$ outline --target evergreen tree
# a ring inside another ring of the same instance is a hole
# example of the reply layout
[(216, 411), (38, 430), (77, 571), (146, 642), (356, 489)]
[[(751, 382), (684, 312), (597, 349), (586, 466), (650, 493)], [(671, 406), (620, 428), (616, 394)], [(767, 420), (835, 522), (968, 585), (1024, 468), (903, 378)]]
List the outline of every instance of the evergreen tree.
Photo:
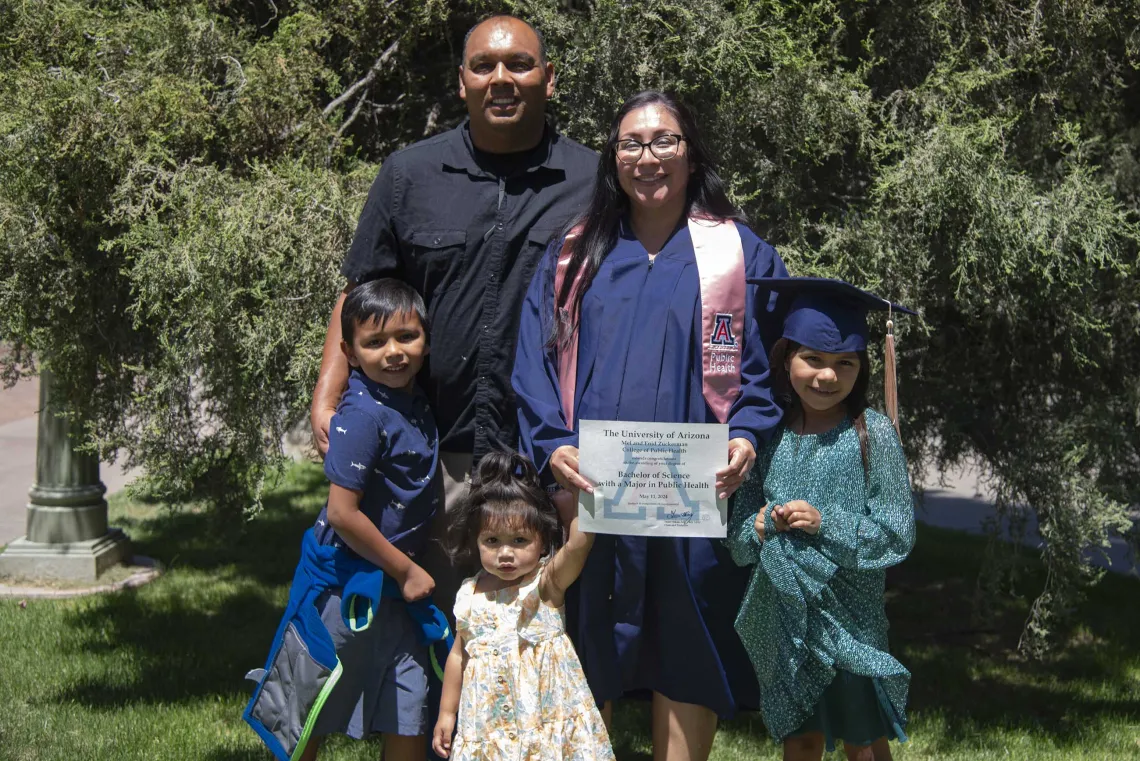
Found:
[[(1140, 2), (1092, 0), (1028, 5), (1000, 0), (965, 5), (947, 0), (685, 0), (502, 3), (224, 0), (5, 1), (0, 8), (0, 339), (10, 348), (0, 365), (7, 380), (50, 364), (99, 451), (124, 450), (162, 497), (175, 502), (203, 498), (229, 512), (255, 507), (264, 480), (280, 462), (282, 433), (306, 414), (329, 310), (342, 283), (337, 272), (370, 181), (389, 151), (460, 122), (464, 111), (454, 92), (462, 34), (478, 16), (503, 9), (530, 18), (543, 29), (560, 79), (550, 118), (570, 137), (597, 147), (617, 105), (647, 86), (675, 91), (699, 112), (723, 164), (723, 175), (759, 233), (779, 247), (793, 273), (841, 276), (921, 310), (922, 318), (899, 326), (903, 436), (916, 471), (976, 459), (997, 491), (1000, 511), (1016, 518), (1033, 506), (1050, 572), (1027, 626), (1023, 650), (1039, 652), (1054, 624), (1096, 575), (1087, 554), (1130, 525), (1124, 505), (1140, 503), (1140, 154)], [(996, 562), (985, 575), (988, 590), (1005, 586), (1014, 568)]]

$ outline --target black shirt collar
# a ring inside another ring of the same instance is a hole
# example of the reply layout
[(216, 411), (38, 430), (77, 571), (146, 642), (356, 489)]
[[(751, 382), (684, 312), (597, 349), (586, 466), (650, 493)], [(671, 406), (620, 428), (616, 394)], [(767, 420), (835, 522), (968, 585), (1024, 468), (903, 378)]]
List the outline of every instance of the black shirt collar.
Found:
[(442, 162), (446, 167), (478, 176), (511, 176), (543, 168), (557, 170), (564, 170), (559, 142), (560, 138), (549, 124), (545, 125), (543, 136), (538, 144), (530, 150), (509, 154), (493, 154), (476, 149), (471, 139), (469, 119), (465, 119), (459, 126), (449, 132)]

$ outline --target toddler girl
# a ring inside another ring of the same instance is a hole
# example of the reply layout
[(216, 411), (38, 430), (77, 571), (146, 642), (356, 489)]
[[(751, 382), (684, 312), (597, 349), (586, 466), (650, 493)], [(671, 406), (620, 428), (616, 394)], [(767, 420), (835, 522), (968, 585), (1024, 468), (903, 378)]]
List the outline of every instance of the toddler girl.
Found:
[(456, 508), (447, 536), (448, 549), (458, 563), (476, 554), (483, 570), (462, 583), (455, 602), (456, 638), (446, 664), (439, 718), (433, 736), (434, 752), (453, 761), (511, 759), (542, 761), (598, 761), (614, 759), (608, 736), (572, 645), (565, 632), (564, 594), (580, 573), (593, 542), (593, 535), (580, 532), (575, 517), (564, 545), (558, 515), (531, 462), (518, 454), (492, 453), (482, 459), (467, 498)]

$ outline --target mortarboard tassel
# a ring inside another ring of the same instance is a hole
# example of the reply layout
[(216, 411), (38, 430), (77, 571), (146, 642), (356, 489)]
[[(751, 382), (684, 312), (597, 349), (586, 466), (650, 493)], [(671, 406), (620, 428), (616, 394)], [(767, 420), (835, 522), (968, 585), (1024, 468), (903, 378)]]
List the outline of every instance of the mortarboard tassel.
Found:
[(896, 374), (896, 361), (892, 319), (887, 319), (886, 328), (884, 363), (884, 392), (886, 411), (901, 437), (899, 422)]

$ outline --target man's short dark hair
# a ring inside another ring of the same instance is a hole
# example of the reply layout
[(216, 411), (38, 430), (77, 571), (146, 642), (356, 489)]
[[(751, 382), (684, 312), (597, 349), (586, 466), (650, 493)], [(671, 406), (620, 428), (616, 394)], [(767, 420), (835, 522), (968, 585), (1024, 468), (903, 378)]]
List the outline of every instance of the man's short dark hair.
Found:
[(539, 45), (539, 64), (544, 66), (547, 62), (547, 54), (545, 40), (541, 31), (534, 25), (522, 18), (508, 14), (499, 13), (485, 17), (472, 26), (465, 34), (462, 51), (462, 65), (466, 65), (466, 53), (470, 37), (476, 29), (484, 24), (497, 19), (512, 19), (521, 22), (533, 31), (537, 38)]
[(343, 340), (351, 346), (354, 339), (356, 325), (376, 320), (381, 326), (395, 315), (414, 313), (418, 317), (426, 337), (430, 335), (430, 327), (423, 298), (412, 287), (401, 281), (391, 278), (382, 278), (361, 284), (354, 288), (345, 299), (341, 313), (341, 328)]

